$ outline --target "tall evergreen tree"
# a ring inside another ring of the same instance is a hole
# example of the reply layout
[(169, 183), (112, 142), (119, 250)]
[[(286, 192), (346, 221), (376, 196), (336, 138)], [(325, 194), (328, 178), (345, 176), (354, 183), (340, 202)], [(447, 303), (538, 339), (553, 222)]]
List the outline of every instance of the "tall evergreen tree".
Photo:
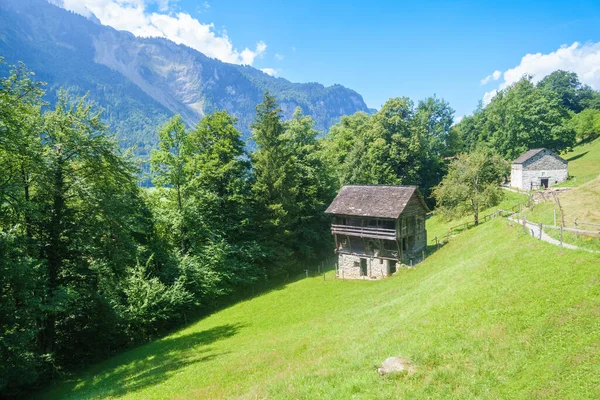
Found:
[(186, 163), (188, 152), (188, 145), (187, 141), (189, 133), (181, 117), (177, 114), (167, 122), (158, 132), (159, 140), (158, 149), (153, 150), (150, 157), (151, 169), (153, 173), (153, 183), (159, 188), (166, 188), (166, 197), (170, 200), (175, 202), (176, 206), (174, 214), (169, 216), (173, 229), (176, 233), (176, 239), (179, 243), (181, 253), (186, 254), (189, 248), (188, 230), (189, 222), (186, 213), (186, 207), (187, 201), (183, 187), (188, 183), (190, 178)]
[(291, 220), (288, 213), (294, 201), (295, 196), (291, 173), (293, 166), (290, 151), (283, 137), (285, 128), (281, 115), (281, 110), (274, 97), (266, 92), (262, 103), (257, 106), (256, 119), (252, 126), (253, 134), (251, 138), (256, 143), (256, 149), (251, 155), (254, 174), (254, 181), (252, 189), (257, 206), (255, 218), (257, 231), (268, 250), (271, 262), (269, 268), (269, 274), (282, 274), (293, 262), (293, 256), (289, 247)]

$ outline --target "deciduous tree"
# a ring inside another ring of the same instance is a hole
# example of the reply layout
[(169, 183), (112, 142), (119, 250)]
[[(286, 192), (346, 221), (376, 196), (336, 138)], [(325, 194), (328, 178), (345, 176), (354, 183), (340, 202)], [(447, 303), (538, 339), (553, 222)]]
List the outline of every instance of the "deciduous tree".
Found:
[(479, 214), (481, 210), (498, 204), (503, 194), (500, 186), (504, 181), (508, 172), (508, 164), (498, 155), (487, 149), (481, 148), (469, 154), (461, 154), (450, 164), (448, 173), (433, 192), (437, 202), (437, 209), (440, 214), (448, 218), (453, 217), (460, 217), (466, 215), (472, 215), (476, 226), (479, 222)]

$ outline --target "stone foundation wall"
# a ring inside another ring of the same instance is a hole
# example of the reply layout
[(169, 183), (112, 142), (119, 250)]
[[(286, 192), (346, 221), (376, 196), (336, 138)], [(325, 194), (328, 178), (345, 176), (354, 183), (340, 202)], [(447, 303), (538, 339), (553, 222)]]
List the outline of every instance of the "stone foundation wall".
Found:
[(533, 183), (534, 190), (540, 188), (541, 180), (543, 178), (547, 178), (550, 187), (563, 182), (568, 178), (568, 169), (563, 169), (561, 170), (522, 170), (521, 184), (520, 189), (527, 191), (531, 189)]
[[(338, 278), (347, 279), (380, 279), (390, 275), (390, 264), (388, 260), (374, 258), (367, 256), (362, 257), (348, 254), (339, 254), (338, 263), (338, 272), (337, 274)], [(367, 275), (362, 277), (360, 264), (361, 258), (366, 259), (367, 267)]]

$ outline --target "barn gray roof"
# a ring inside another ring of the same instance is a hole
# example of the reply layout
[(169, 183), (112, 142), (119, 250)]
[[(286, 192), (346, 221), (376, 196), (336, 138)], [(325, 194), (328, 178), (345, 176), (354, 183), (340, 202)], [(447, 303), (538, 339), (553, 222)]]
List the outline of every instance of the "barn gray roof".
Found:
[(524, 153), (512, 162), (514, 164), (522, 164), (539, 153), (547, 149), (543, 148), (539, 148), (537, 149), (531, 149)]
[(337, 196), (327, 209), (325, 213), (332, 214), (397, 219), (403, 211), (406, 206), (413, 195), (415, 193), (425, 211), (429, 211), (423, 200), (416, 186), (398, 186), (376, 185), (347, 185), (342, 188)]

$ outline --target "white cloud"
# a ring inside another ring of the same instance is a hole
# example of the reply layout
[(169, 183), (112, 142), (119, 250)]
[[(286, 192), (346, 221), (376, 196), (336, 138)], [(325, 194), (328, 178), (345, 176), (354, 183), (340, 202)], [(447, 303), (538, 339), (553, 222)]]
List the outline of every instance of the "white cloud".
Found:
[(499, 79), (502, 73), (501, 71), (497, 70), (495, 70), (492, 74), (487, 76), (480, 81), (480, 84), (483, 85), (487, 84), (490, 81), (495, 81)]
[[(204, 24), (185, 12), (170, 13), (170, 4), (174, 1), (164, 0), (62, 0), (63, 7), (88, 17), (92, 13), (104, 24), (119, 30), (125, 30), (142, 37), (164, 37), (176, 43), (186, 45), (214, 58), (231, 63), (252, 65), (255, 59), (265, 54), (267, 46), (264, 42), (259, 41), (254, 50), (248, 48), (238, 51), (233, 45), (226, 32), (220, 33), (214, 31), (214, 24)], [(147, 5), (151, 1), (158, 5), (159, 12), (147, 12)]]
[(501, 90), (516, 82), (526, 75), (532, 76), (533, 82), (537, 82), (558, 69), (577, 73), (581, 82), (588, 85), (597, 90), (600, 90), (600, 42), (596, 43), (588, 43), (583, 45), (578, 42), (574, 42), (571, 46), (563, 45), (555, 51), (546, 54), (538, 53), (525, 55), (519, 64), (513, 68), (507, 70), (503, 72), (504, 81), (500, 84), (498, 88), (484, 94), (483, 103), (488, 104), (492, 97), (496, 94), (497, 90)]
[(498, 89), (494, 89), (485, 93), (482, 100), (484, 105), (486, 105), (490, 103), (494, 96), (498, 93)]
[(454, 118), (454, 125), (458, 124), (459, 123), (464, 119), (464, 115), (460, 115), (462, 116), (458, 116)]
[(262, 68), (261, 71), (271, 76), (273, 76), (277, 75), (278, 71), (278, 70), (271, 68)]
[(284, 59), (285, 58), (284, 55), (278, 54), (280, 53), (275, 53), (274, 57), (275, 59), (280, 61)]
[(166, 12), (170, 10), (169, 0), (156, 0), (160, 12)]

